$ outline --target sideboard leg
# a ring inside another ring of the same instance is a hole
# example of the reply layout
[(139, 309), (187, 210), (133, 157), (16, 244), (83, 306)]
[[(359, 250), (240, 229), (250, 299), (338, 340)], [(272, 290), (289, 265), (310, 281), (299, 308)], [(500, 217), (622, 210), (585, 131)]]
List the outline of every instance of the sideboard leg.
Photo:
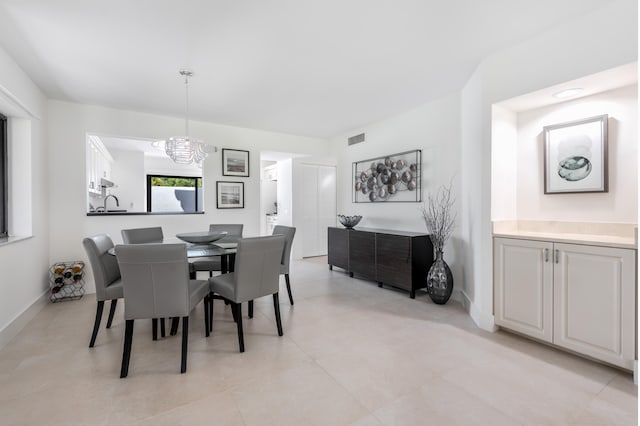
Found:
[(411, 290), (410, 293), (410, 297), (411, 299), (415, 299), (415, 290)]

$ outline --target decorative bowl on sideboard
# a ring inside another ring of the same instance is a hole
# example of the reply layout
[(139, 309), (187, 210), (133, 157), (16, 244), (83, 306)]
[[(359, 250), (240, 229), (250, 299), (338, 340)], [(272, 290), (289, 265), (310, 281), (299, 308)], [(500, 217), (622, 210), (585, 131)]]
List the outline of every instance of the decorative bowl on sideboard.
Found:
[(338, 215), (338, 218), (341, 224), (346, 228), (350, 229), (354, 227), (359, 223), (363, 216), (359, 215), (348, 216), (342, 215)]

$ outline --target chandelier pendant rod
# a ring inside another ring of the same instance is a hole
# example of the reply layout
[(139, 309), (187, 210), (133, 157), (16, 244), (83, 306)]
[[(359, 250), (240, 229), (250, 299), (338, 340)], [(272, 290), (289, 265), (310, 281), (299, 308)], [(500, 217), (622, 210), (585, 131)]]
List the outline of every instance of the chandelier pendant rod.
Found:
[(185, 136), (187, 141), (189, 141), (189, 87), (189, 83), (188, 79), (194, 74), (191, 71), (183, 69), (184, 70), (180, 70), (180, 74), (185, 77), (185, 97), (186, 101), (185, 106)]

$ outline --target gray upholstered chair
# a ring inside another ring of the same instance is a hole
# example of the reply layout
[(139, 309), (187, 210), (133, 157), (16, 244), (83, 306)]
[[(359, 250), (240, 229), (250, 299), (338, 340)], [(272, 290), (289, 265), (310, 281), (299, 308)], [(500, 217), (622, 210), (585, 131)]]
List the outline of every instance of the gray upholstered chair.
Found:
[[(161, 227), (148, 227), (146, 228), (139, 228), (125, 229), (121, 230), (121, 234), (124, 244), (136, 244), (161, 243), (164, 238), (163, 232)], [(170, 332), (171, 336), (177, 334), (179, 323), (179, 318), (173, 318), (172, 325)], [(157, 340), (157, 320), (153, 319), (153, 340)], [(161, 318), (161, 337), (165, 338), (165, 322), (164, 318)]]
[(150, 227), (146, 228), (142, 228), (126, 229), (121, 230), (122, 239), (124, 244), (131, 244), (154, 243), (161, 243), (164, 237), (163, 232), (161, 227)]
[(241, 304), (268, 295), (272, 295), (276, 320), (278, 335), (283, 336), (282, 326), (280, 317), (278, 292), (279, 286), (280, 264), (285, 243), (285, 237), (280, 235), (240, 239), (238, 243), (235, 264), (235, 272), (224, 274), (209, 278), (210, 291), (231, 302), (232, 308), (237, 325), (239, 346), (240, 352), (244, 352), (244, 339), (242, 325), (242, 315)]
[(296, 229), (295, 227), (289, 227), (280, 225), (276, 225), (273, 230), (273, 235), (285, 235), (285, 245), (282, 256), (280, 268), (280, 274), (284, 274), (288, 294), (291, 306), (294, 304), (291, 291), (289, 274), (290, 268), (291, 249)]
[[(182, 346), (181, 373), (186, 372), (189, 315), (193, 308), (209, 294), (209, 283), (204, 280), (189, 280), (186, 244), (145, 244), (143, 245), (118, 245), (115, 249), (122, 276), (125, 306), (125, 338), (120, 378), (127, 377), (130, 358), (134, 323), (135, 319), (152, 319), (162, 317), (182, 317), (183, 322), (182, 333)], [(208, 307), (205, 299), (205, 331), (208, 336)]]
[(96, 288), (97, 310), (92, 334), (89, 347), (93, 347), (96, 339), (100, 324), (105, 300), (111, 300), (109, 315), (106, 328), (111, 327), (118, 299), (123, 297), (123, 289), (121, 278), (120, 270), (115, 256), (108, 254), (108, 250), (115, 247), (110, 237), (104, 233), (83, 239), (83, 245), (88, 256), (93, 273)]
[[(286, 286), (291, 306), (294, 304), (290, 285), (289, 268), (292, 244), (296, 230), (296, 227), (289, 227), (281, 225), (276, 225), (273, 230), (272, 235), (285, 235), (285, 245), (283, 250), (280, 268), (280, 275), (284, 274)], [(253, 302), (252, 300), (248, 302), (248, 314), (249, 318), (253, 318)]]
[[(238, 238), (242, 238), (243, 230), (243, 224), (210, 224), (209, 231), (212, 232), (221, 232), (226, 231), (227, 235), (223, 238), (217, 241), (217, 243), (236, 242)], [(191, 262), (191, 271), (208, 271), (211, 278), (213, 271), (222, 271), (222, 262), (219, 256), (214, 257), (200, 258)]]

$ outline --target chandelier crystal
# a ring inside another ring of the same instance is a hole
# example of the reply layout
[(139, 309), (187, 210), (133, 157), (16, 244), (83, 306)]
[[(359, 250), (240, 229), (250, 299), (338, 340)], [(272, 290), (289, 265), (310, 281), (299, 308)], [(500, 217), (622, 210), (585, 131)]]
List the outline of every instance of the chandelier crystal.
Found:
[(192, 77), (193, 71), (183, 69), (178, 72), (185, 77), (185, 91), (186, 95), (185, 110), (185, 136), (177, 136), (171, 137), (164, 142), (164, 148), (166, 155), (170, 157), (175, 163), (184, 164), (196, 163), (201, 167), (202, 161), (206, 158), (212, 147), (197, 139), (193, 139), (189, 137), (189, 93), (188, 89), (189, 77)]

